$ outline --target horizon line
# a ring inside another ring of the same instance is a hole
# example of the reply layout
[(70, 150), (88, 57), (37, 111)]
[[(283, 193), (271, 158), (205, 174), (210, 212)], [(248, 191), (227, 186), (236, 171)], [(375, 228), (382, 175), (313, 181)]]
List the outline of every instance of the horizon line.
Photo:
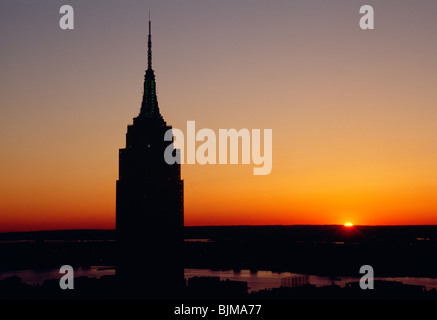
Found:
[[(263, 225), (245, 224), (239, 225), (195, 225), (183, 226), (189, 228), (197, 228), (220, 227), (282, 227), (305, 226), (337, 226), (344, 227), (344, 224), (267, 224)], [(0, 234), (15, 233), (21, 233), (44, 232), (55, 232), (78, 231), (116, 231), (115, 228), (108, 229), (102, 228), (74, 228), (72, 229), (49, 229), (33, 230), (11, 231), (0, 231)], [(354, 224), (353, 227), (420, 227), (422, 226), (437, 227), (437, 224), (382, 224), (376, 225), (366, 224), (358, 225)]]

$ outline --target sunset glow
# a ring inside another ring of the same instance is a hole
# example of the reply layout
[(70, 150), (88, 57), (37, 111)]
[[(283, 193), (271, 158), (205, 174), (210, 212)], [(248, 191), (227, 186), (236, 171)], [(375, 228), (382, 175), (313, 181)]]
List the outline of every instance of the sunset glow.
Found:
[[(253, 176), (253, 165), (181, 165), (184, 184), (185, 226), (220, 225), (259, 225), (330, 224), (352, 226), (351, 218), (355, 225), (437, 224), (437, 65), (435, 61), (437, 51), (435, 11), (406, 0), (378, 2), (378, 22), (375, 31), (362, 31), (358, 24), (360, 2), (341, 0), (331, 6), (311, 1), (241, 1), (222, 2), (151, 2), (149, 7), (154, 17), (154, 65), (160, 111), (170, 126), (184, 130), (188, 121), (196, 121), (197, 129), (273, 129), (272, 170), (267, 176)], [(101, 7), (93, 2), (79, 0), (77, 6), (77, 29), (62, 32), (58, 25), (59, 2), (51, 1), (30, 2), (20, 7), (10, 0), (2, 4), (1, 12), (13, 11), (1, 18), (0, 36), (5, 44), (1, 58), (0, 115), (0, 231), (95, 228), (111, 229), (115, 227), (115, 182), (118, 176), (118, 150), (125, 147), (126, 126), (139, 114), (147, 53), (146, 4), (136, 1), (113, 1)]]

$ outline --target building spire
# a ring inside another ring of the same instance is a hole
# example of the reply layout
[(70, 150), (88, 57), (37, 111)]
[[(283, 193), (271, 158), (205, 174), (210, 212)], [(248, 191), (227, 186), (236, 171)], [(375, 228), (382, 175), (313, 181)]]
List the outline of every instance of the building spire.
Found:
[(151, 26), (150, 13), (150, 9), (149, 11), (149, 27), (148, 44), (148, 69), (152, 69), (152, 54), (151, 45), (152, 47), (151, 38)]
[(144, 82), (143, 99), (141, 108), (140, 115), (146, 117), (153, 117), (162, 118), (159, 111), (157, 98), (156, 91), (156, 85), (154, 71), (152, 68), (152, 62), (151, 39), (151, 29), (150, 10), (149, 12), (149, 23), (148, 46), (148, 66), (145, 75)]

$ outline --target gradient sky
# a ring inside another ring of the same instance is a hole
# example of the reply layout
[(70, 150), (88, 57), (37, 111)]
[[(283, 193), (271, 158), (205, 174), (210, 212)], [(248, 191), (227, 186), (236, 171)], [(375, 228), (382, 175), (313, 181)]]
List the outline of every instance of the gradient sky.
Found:
[[(115, 228), (115, 182), (118, 176), (118, 149), (124, 147), (127, 125), (139, 114), (147, 52), (147, 11), (152, 11), (153, 66), (157, 77), (158, 99), (161, 111), (168, 124), (185, 131), (187, 120), (195, 120), (197, 128), (273, 129), (273, 170), (269, 176), (252, 176), (252, 165), (182, 165), (182, 176), (185, 182), (185, 225), (269, 224), (341, 224), (348, 221), (358, 224), (437, 224), (437, 20), (437, 2), (433, 0), (294, 0), (222, 0), (146, 1), (84, 0), (58, 1), (1, 0), (0, 8), (0, 231), (94, 228)], [(365, 32), (359, 28), (359, 8), (367, 3), (375, 8), (375, 30)], [(75, 11), (75, 30), (62, 31), (59, 27), (59, 7), (71, 4)]]

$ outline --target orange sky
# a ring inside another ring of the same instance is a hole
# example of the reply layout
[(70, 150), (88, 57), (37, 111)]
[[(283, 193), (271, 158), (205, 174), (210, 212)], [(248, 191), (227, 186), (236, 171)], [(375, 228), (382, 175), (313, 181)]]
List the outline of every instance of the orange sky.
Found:
[[(182, 165), (182, 176), (185, 182), (185, 225), (274, 224), (342, 224), (347, 221), (357, 224), (437, 224), (437, 71), (436, 8), (436, 1), (420, 0), (421, 5), (407, 1), (367, 1), (376, 11), (375, 31), (361, 31), (358, 26), (360, 1), (230, 1), (216, 2), (191, 0), (169, 4), (149, 3), (153, 16), (153, 64), (157, 78), (158, 98), (161, 112), (168, 123), (185, 131), (187, 120), (196, 120), (196, 128), (273, 129), (273, 169), (269, 176), (252, 176), (253, 165)], [(76, 30), (62, 31), (58, 28), (59, 5), (51, 1), (40, 1), (37, 6), (18, 1), (7, 1), (0, 3), (0, 37), (5, 44), (0, 61), (0, 231), (88, 228), (115, 228), (115, 183), (118, 173), (118, 149), (124, 147), (126, 127), (139, 112), (146, 59), (146, 5), (133, 1), (76, 1)]]

